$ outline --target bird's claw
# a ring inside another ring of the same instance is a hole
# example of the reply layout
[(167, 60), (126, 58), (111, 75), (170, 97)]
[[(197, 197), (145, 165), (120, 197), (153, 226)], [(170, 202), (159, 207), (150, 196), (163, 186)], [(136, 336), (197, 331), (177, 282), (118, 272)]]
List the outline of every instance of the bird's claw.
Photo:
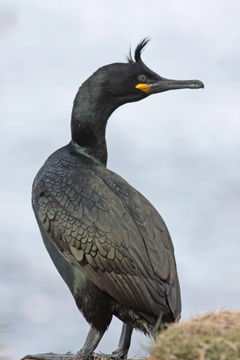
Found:
[(96, 357), (106, 359), (126, 359), (127, 357), (127, 356), (126, 352), (122, 349), (117, 349), (110, 354), (106, 354), (101, 352), (95, 353), (94, 352), (94, 357)]

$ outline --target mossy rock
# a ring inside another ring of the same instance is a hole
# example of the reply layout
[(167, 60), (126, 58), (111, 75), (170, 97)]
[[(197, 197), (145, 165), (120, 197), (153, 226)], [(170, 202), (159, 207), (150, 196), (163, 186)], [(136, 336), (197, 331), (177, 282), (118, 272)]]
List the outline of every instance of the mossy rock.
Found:
[(177, 324), (170, 325), (168, 329), (159, 334), (152, 350), (150, 360), (240, 360), (240, 312), (232, 311), (218, 311), (220, 312), (202, 314), (197, 316), (190, 320)]

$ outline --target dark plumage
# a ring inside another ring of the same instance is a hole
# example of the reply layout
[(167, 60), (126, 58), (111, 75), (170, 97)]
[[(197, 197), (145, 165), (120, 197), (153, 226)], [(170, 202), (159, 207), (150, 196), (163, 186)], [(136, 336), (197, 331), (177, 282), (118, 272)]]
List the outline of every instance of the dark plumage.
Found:
[[(165, 223), (152, 205), (136, 190), (118, 175), (106, 168), (107, 152), (105, 137), (105, 130), (108, 118), (115, 109), (124, 103), (138, 101), (154, 93), (181, 88), (199, 88), (204, 86), (199, 80), (179, 81), (164, 79), (152, 71), (142, 62), (141, 53), (148, 40), (143, 40), (136, 48), (134, 61), (130, 53), (128, 63), (114, 63), (100, 68), (88, 79), (81, 86), (74, 101), (71, 126), (72, 132), (72, 142), (53, 153), (46, 161), (34, 180), (32, 202), (37, 221), (46, 247), (57, 269), (68, 286), (80, 311), (91, 325), (91, 329), (82, 350), (78, 352), (78, 357), (88, 357), (95, 349), (114, 315), (123, 321), (123, 328), (118, 349), (110, 356), (114, 357), (126, 357), (129, 348), (133, 327), (147, 334), (153, 334), (156, 324), (175, 321), (180, 318), (181, 308), (180, 292), (172, 242)], [(58, 358), (54, 354), (37, 355), (37, 359), (51, 359)], [(74, 355), (68, 354), (60, 359), (71, 359)]]

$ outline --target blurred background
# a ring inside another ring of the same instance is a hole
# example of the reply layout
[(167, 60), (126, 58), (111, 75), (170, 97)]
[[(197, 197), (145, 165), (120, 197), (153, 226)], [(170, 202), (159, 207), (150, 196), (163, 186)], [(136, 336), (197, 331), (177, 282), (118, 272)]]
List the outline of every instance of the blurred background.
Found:
[[(86, 2), (77, 0), (0, 0), (0, 73), (1, 191), (0, 214), (1, 218), (0, 257), (0, 323), (7, 325), (7, 332), (0, 337), (5, 346), (5, 354), (15, 360), (28, 353), (79, 351), (90, 327), (77, 309), (69, 291), (54, 267), (44, 247), (31, 207), (31, 184), (36, 173), (46, 159), (53, 151), (70, 141), (70, 117), (74, 96), (81, 83), (99, 67), (107, 63), (124, 61), (131, 44), (133, 49), (142, 37), (149, 36), (151, 40), (143, 55), (144, 63), (164, 77), (179, 79), (198, 79), (204, 82), (205, 90), (183, 90), (163, 93), (148, 98), (144, 101), (125, 105), (114, 112), (108, 123), (107, 136), (109, 156), (108, 166), (144, 194), (160, 212), (168, 225), (174, 243), (182, 291), (183, 309), (182, 319), (186, 319), (196, 313), (221, 308), (239, 309), (240, 289), (239, 279), (240, 269), (240, 218), (240, 118), (240, 66), (240, 3), (234, 0), (190, 1), (136, 0), (115, 2), (111, 0), (90, 0)], [(115, 318), (99, 346), (98, 350), (111, 352), (117, 346), (121, 323)], [(135, 333), (129, 356), (143, 355), (148, 352), (150, 341), (142, 335)]]

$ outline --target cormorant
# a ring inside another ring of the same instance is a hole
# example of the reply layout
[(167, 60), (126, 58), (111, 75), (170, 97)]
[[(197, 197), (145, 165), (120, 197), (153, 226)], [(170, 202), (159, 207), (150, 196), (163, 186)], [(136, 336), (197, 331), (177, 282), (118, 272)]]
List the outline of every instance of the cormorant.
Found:
[[(159, 214), (147, 199), (117, 174), (106, 168), (107, 160), (107, 150), (105, 136), (107, 121), (114, 110), (125, 103), (141, 100), (152, 94), (169, 90), (187, 88), (195, 89), (204, 87), (200, 80), (179, 81), (163, 78), (148, 68), (142, 61), (141, 54), (149, 39), (145, 39), (137, 45), (133, 59), (130, 53), (127, 63), (115, 63), (101, 67), (82, 84), (75, 98), (72, 113), (71, 125), (72, 139), (69, 144), (54, 152), (39, 171), (33, 183), (32, 202), (35, 215), (46, 247), (57, 269), (69, 288), (79, 309), (91, 326), (88, 336), (82, 349), (75, 355), (70, 353), (61, 355), (61, 359), (68, 359), (87, 357), (93, 353), (110, 323), (113, 315), (124, 321), (118, 349), (110, 355), (114, 358), (126, 358), (130, 344), (133, 327), (147, 334), (154, 334), (156, 325), (178, 321), (181, 313), (181, 299), (173, 246), (167, 227)], [(59, 355), (50, 353), (34, 355), (36, 359), (59, 359)]]

